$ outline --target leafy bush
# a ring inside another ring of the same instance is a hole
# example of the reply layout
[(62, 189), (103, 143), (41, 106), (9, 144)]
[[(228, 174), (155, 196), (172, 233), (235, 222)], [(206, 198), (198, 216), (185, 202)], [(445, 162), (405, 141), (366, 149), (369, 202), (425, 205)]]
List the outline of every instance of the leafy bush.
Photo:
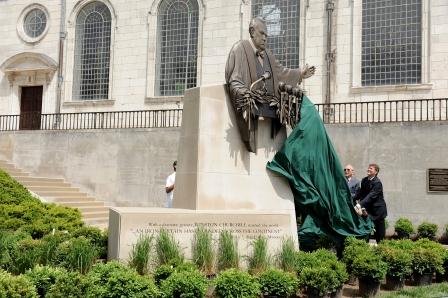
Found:
[[(435, 271), (442, 274), (444, 273), (443, 264), (443, 258), (446, 252), (446, 249), (439, 243), (425, 238), (421, 238), (423, 239), (420, 239), (414, 243), (414, 248), (421, 248), (430, 250), (433, 253), (425, 253), (427, 256), (423, 258), (428, 258), (427, 262), (428, 260), (429, 262), (432, 257), (430, 256), (434, 256), (433, 260), (430, 262), (433, 262)], [(415, 260), (415, 262), (418, 262), (422, 260), (420, 260)], [(436, 254), (437, 256), (436, 258), (435, 256)], [(439, 260), (441, 259), (442, 261)]]
[(202, 227), (198, 227), (195, 231), (192, 248), (193, 261), (204, 274), (209, 275), (214, 274), (214, 258), (215, 258), (213, 250), (212, 237), (212, 233), (208, 230)]
[(443, 257), (438, 250), (436, 250), (429, 248), (417, 247), (413, 251), (413, 261), (412, 259), (413, 272), (421, 275), (427, 273), (432, 273), (436, 271), (444, 274), (443, 263)]
[(166, 280), (162, 281), (160, 289), (162, 293), (162, 297), (169, 298), (175, 297), (196, 298), (204, 297), (208, 286), (208, 280), (196, 270), (197, 271), (187, 271), (175, 272), (169, 276)]
[(17, 247), (17, 241), (28, 239), (28, 240), (32, 239), (28, 233), (21, 231), (14, 232), (10, 231), (2, 230), (4, 231), (0, 231), (0, 268), (7, 270), (7, 271), (12, 270), (13, 263), (14, 253)]
[(402, 239), (408, 239), (413, 232), (414, 234), (414, 228), (412, 223), (409, 219), (405, 218), (399, 218), (396, 222), (394, 227), (395, 231), (396, 232), (398, 237)]
[(155, 281), (157, 285), (160, 285), (162, 281), (168, 278), (175, 270), (173, 265), (168, 264), (164, 264), (156, 268), (153, 274)]
[(97, 227), (87, 226), (83, 226), (73, 231), (72, 236), (76, 238), (83, 236), (88, 239), (89, 239), (91, 243), (96, 247), (98, 251), (98, 255), (100, 259), (106, 259), (107, 257), (108, 236), (107, 231), (103, 231)]
[(45, 297), (47, 292), (53, 284), (55, 284), (57, 278), (66, 272), (63, 268), (55, 268), (47, 266), (37, 266), (32, 269), (26, 272), (25, 276), (33, 283), (37, 290), (38, 295), (41, 297)]
[(0, 297), (11, 298), (36, 298), (38, 297), (36, 289), (32, 282), (22, 275), (18, 276), (14, 276), (4, 271), (0, 270)]
[(235, 297), (248, 298), (254, 298), (261, 294), (260, 285), (256, 279), (247, 273), (236, 269), (231, 268), (220, 273), (214, 281), (215, 285), (215, 291), (216, 297), (221, 298), (231, 298)]
[(268, 251), (267, 239), (264, 235), (260, 235), (254, 240), (252, 244), (253, 248), (252, 253), (248, 258), (248, 269), (251, 274), (257, 274), (264, 271), (269, 267), (270, 263), (270, 257)]
[(46, 295), (45, 298), (74, 298), (87, 297), (90, 290), (96, 286), (91, 284), (87, 278), (83, 275), (78, 272), (74, 271), (75, 272), (64, 272), (60, 274), (53, 285), (51, 286)]
[(392, 246), (383, 245), (384, 240), (378, 247), (381, 254), (382, 258), (387, 264), (387, 276), (398, 278), (402, 279), (408, 276), (412, 273), (412, 254), (409, 252), (398, 248), (390, 247)]
[(172, 263), (162, 265), (156, 268), (153, 275), (157, 285), (158, 285), (164, 280), (168, 278), (173, 272), (195, 271), (198, 269), (195, 264), (194, 264), (190, 262), (186, 262), (179, 264), (175, 262), (170, 262)]
[(29, 233), (33, 238), (38, 239), (51, 232), (53, 229), (73, 231), (83, 225), (80, 212), (77, 209), (59, 206), (52, 204), (42, 203), (31, 195), (24, 187), (14, 180), (7, 174), (0, 169), (0, 225), (3, 229), (15, 231), (19, 229)]
[(130, 253), (129, 260), (129, 266), (137, 271), (141, 276), (147, 273), (149, 269), (150, 255), (152, 244), (153, 236), (146, 234), (140, 234), (136, 244), (133, 245)]
[(287, 297), (292, 295), (296, 293), (298, 289), (298, 281), (295, 274), (276, 269), (269, 269), (258, 276), (258, 281), (261, 287), (262, 295), (267, 295), (283, 297)]
[(56, 260), (57, 250), (58, 246), (65, 241), (67, 241), (70, 237), (68, 233), (60, 232), (56, 232), (51, 234), (45, 235), (41, 240), (41, 264), (44, 265), (57, 264)]
[(348, 278), (347, 270), (344, 264), (339, 261), (334, 253), (324, 249), (320, 249), (312, 253), (299, 252), (296, 256), (296, 269), (299, 279), (299, 285), (305, 289), (310, 294), (325, 295), (334, 292), (341, 287)]
[(126, 267), (114, 261), (104, 264), (96, 264), (93, 268), (87, 275), (89, 282), (95, 286), (91, 288), (87, 297), (92, 298), (103, 298), (128, 297), (143, 298), (158, 297), (159, 292), (153, 281), (148, 276), (141, 276), (134, 270)]
[(218, 248), (218, 270), (220, 271), (232, 268), (239, 268), (239, 258), (237, 245), (237, 241), (230, 231), (223, 230), (220, 233)]
[(9, 271), (14, 274), (20, 274), (25, 273), (26, 270), (33, 268), (40, 262), (41, 254), (41, 241), (32, 239), (23, 239), (16, 242), (14, 249), (11, 253), (12, 257), (10, 266)]
[(426, 238), (431, 240), (435, 240), (438, 228), (439, 227), (435, 224), (428, 222), (424, 222), (420, 224), (417, 229), (418, 234), (418, 238)]
[(156, 240), (156, 252), (158, 260), (159, 265), (167, 264), (171, 262), (182, 263), (184, 259), (184, 257), (178, 242), (175, 240), (174, 236), (165, 229), (161, 229)]
[(381, 258), (379, 254), (375, 253), (373, 249), (369, 249), (359, 254), (354, 258), (352, 265), (353, 272), (359, 279), (380, 281), (385, 278), (387, 271), (387, 265)]
[(282, 244), (280, 252), (277, 258), (278, 260), (278, 264), (281, 269), (288, 272), (295, 272), (295, 261), (296, 251), (294, 242), (292, 238), (282, 239)]
[(337, 275), (333, 270), (324, 266), (316, 266), (314, 267), (306, 267), (302, 270), (301, 274), (298, 278), (299, 282), (299, 286), (305, 290), (309, 294), (311, 294), (323, 296), (336, 291), (338, 287), (339, 283)]
[(345, 240), (344, 244), (345, 248), (344, 246), (342, 261), (345, 263), (348, 273), (352, 275), (353, 269), (353, 264), (354, 260), (357, 256), (365, 251), (370, 249), (369, 244), (365, 242), (367, 241), (357, 239), (353, 237), (349, 237)]
[(85, 274), (91, 269), (97, 258), (98, 252), (95, 246), (91, 245), (90, 241), (82, 236), (78, 238), (73, 238), (59, 245), (56, 253), (58, 257), (59, 264), (67, 269), (79, 271), (81, 274)]

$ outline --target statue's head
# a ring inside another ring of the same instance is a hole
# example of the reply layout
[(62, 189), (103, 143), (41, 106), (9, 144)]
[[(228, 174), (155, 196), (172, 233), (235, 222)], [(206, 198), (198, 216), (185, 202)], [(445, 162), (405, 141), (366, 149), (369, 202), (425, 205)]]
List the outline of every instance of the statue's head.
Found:
[(263, 19), (257, 17), (257, 18), (252, 19), (249, 25), (249, 30), (250, 36), (256, 48), (260, 50), (264, 50), (266, 49), (267, 41), (267, 28), (265, 23)]

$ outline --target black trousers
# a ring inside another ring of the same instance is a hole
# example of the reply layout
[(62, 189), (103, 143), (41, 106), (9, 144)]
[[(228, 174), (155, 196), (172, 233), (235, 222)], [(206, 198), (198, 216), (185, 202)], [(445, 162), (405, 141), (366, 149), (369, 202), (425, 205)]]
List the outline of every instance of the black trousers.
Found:
[(382, 219), (378, 219), (373, 221), (375, 227), (375, 231), (374, 236), (377, 243), (378, 243), (385, 238), (385, 230), (386, 232), (385, 224), (385, 220), (384, 218)]

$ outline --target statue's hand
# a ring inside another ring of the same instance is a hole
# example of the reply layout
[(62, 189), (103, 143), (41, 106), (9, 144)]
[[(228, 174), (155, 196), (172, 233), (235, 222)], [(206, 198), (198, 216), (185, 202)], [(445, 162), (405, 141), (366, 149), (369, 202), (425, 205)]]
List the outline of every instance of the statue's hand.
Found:
[(301, 75), (302, 79), (305, 79), (310, 77), (314, 75), (316, 70), (315, 66), (311, 66), (311, 67), (307, 64), (306, 64), (303, 70)]

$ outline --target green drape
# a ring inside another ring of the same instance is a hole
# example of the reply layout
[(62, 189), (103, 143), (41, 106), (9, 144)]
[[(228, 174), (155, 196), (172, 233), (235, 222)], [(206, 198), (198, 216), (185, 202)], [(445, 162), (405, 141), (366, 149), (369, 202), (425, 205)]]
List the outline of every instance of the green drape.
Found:
[(299, 229), (299, 236), (300, 246), (311, 246), (314, 241), (325, 236), (340, 244), (347, 236), (364, 237), (370, 234), (373, 226), (371, 221), (358, 216), (354, 210), (349, 189), (338, 157), (328, 136), (321, 118), (314, 105), (305, 95), (301, 109), (301, 119), (285, 142), (281, 150), (275, 155), (273, 160), (267, 164), (267, 168), (284, 176), (288, 179), (294, 198), (296, 207), (302, 214), (302, 224)]

